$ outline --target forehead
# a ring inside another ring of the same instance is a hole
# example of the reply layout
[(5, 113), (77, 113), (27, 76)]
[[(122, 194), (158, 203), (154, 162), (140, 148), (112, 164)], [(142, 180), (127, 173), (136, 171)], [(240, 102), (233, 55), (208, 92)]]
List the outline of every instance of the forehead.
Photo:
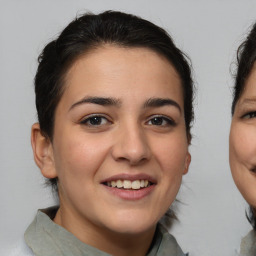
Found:
[[(122, 71), (131, 72), (138, 69), (139, 67), (139, 71), (148, 71), (145, 69), (154, 69), (155, 72), (154, 75), (158, 72), (159, 75), (166, 76), (167, 72), (171, 76), (176, 76), (177, 79), (179, 79), (179, 75), (169, 60), (162, 55), (151, 49), (143, 47), (123, 47), (115, 45), (106, 44), (91, 50), (80, 56), (73, 64), (68, 71), (66, 76), (69, 80), (72, 76), (79, 69), (85, 68), (89, 71), (93, 69), (95, 71), (99, 71), (103, 75), (110, 75), (114, 71)], [(140, 65), (143, 63), (145, 65)]]
[(123, 97), (129, 92), (133, 91), (134, 95), (137, 93), (145, 95), (150, 94), (156, 94), (160, 97), (166, 96), (166, 93), (179, 95), (179, 97), (183, 98), (182, 88), (180, 78), (177, 72), (170, 62), (165, 58), (152, 50), (145, 48), (131, 48), (108, 45), (104, 45), (85, 54), (75, 61), (69, 70), (66, 76), (65, 89), (64, 96), (67, 92), (71, 98), (76, 96), (74, 95), (95, 94), (100, 94), (103, 96), (113, 96), (114, 93), (119, 97)]

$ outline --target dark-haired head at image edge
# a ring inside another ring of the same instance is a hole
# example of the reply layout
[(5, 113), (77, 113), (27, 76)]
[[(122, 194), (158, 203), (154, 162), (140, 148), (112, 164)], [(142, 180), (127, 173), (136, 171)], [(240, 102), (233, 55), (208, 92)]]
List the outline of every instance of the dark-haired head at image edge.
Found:
[(255, 23), (246, 39), (239, 48), (237, 53), (238, 65), (233, 95), (232, 114), (232, 121), (230, 133), (230, 165), (233, 178), (239, 190), (250, 206), (249, 212), (247, 213), (247, 217), (254, 229), (243, 238), (241, 242), (239, 255), (244, 256), (256, 256), (256, 25)]
[(60, 205), (39, 211), (34, 220), (25, 232), (25, 242), (16, 251), (16, 255), (56, 256), (65, 255), (71, 256), (94, 255), (150, 256), (157, 255), (186, 256), (175, 239), (160, 222), (168, 213), (169, 208), (174, 201), (180, 187), (183, 175), (188, 172), (191, 158), (188, 148), (191, 141), (190, 129), (193, 118), (193, 85), (190, 61), (174, 44), (169, 35), (162, 29), (148, 21), (132, 15), (119, 12), (108, 11), (97, 15), (87, 13), (77, 18), (66, 27), (57, 39), (46, 45), (38, 59), (39, 63), (35, 81), (36, 106), (38, 115), (38, 122), (32, 126), (31, 139), (35, 162), (40, 169), (42, 174), (54, 188), (59, 198)]

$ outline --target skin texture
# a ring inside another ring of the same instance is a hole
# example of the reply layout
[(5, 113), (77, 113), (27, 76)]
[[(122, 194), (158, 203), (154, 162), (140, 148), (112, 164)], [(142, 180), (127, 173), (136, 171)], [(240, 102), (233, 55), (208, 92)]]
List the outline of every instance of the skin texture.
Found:
[[(190, 162), (190, 157), (184, 119), (183, 96), (180, 78), (175, 70), (167, 60), (153, 51), (143, 48), (123, 48), (115, 46), (106, 45), (82, 56), (71, 67), (66, 77), (65, 91), (56, 110), (53, 142), (52, 143), (41, 135), (39, 125), (35, 124), (32, 128), (32, 144), (36, 161), (43, 175), (48, 178), (58, 177), (59, 183), (60, 208), (54, 221), (68, 230), (84, 242), (114, 255), (145, 255), (151, 243), (157, 223), (174, 200), (181, 184), (182, 175), (187, 173)], [(148, 177), (155, 184), (149, 188), (149, 192), (140, 194), (140, 191), (129, 191), (123, 196), (123, 190), (111, 189), (102, 183), (108, 179), (116, 175), (132, 180), (138, 177)], [(109, 104), (85, 102), (93, 97), (113, 99)], [(152, 98), (168, 99), (168, 103), (155, 104), (149, 103)], [(95, 114), (103, 118), (97, 117), (98, 125), (92, 124), (92, 118)]]
[(254, 207), (256, 207), (256, 67), (254, 64), (252, 71), (247, 80), (245, 84), (245, 88), (241, 96), (236, 105), (234, 114), (232, 120), (230, 135), (230, 164), (233, 177), (236, 184), (241, 193), (247, 202)]

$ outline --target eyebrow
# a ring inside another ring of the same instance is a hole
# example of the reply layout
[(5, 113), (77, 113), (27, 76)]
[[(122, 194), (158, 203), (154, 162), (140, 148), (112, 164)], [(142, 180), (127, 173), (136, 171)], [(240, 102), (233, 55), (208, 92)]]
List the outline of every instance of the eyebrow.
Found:
[[(121, 105), (121, 100), (107, 97), (108, 98), (102, 97), (93, 97), (89, 96), (87, 97), (86, 97), (73, 104), (72, 105), (69, 110), (69, 111), (77, 106), (88, 103), (91, 104), (95, 104), (103, 106), (113, 106), (120, 107)], [(167, 105), (176, 107), (182, 113), (180, 105), (175, 101), (171, 99), (167, 98), (150, 98), (143, 104), (143, 108), (160, 107), (166, 106)]]
[(151, 98), (149, 99), (145, 102), (143, 107), (145, 108), (156, 107), (162, 107), (167, 105), (176, 107), (180, 112), (182, 112), (181, 109), (180, 105), (175, 101), (171, 99), (167, 98)]
[(75, 103), (70, 107), (69, 111), (75, 107), (80, 105), (88, 103), (100, 105), (105, 106), (115, 106), (119, 107), (121, 105), (121, 101), (118, 99), (111, 98), (99, 97), (92, 97), (88, 96), (90, 97), (86, 97)]

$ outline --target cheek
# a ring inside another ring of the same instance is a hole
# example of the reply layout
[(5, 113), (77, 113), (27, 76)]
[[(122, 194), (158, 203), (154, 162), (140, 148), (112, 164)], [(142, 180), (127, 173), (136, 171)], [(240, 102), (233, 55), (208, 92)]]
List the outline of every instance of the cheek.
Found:
[(256, 175), (253, 173), (249, 171), (243, 170), (241, 174), (236, 176), (235, 182), (239, 190), (244, 198), (249, 204), (254, 206), (255, 208), (256, 206)]
[(252, 126), (238, 125), (233, 125), (231, 129), (230, 138), (230, 163), (231, 167), (238, 164), (242, 164), (248, 167), (256, 163), (256, 127)]
[(188, 145), (186, 139), (183, 138), (183, 136), (173, 136), (171, 137), (166, 139), (162, 141), (154, 142), (154, 154), (159, 163), (164, 171), (163, 174), (165, 175), (169, 175), (170, 177), (177, 176), (175, 175), (181, 176), (185, 168), (186, 157), (187, 155), (188, 149)]
[(96, 139), (88, 138), (83, 138), (80, 136), (76, 138), (69, 136), (69, 140), (62, 141), (56, 148), (55, 160), (55, 164), (59, 179), (69, 179), (76, 180), (80, 182), (85, 182), (91, 176), (95, 175), (98, 169), (105, 158), (104, 158), (106, 150), (104, 145), (99, 146)]
[(158, 197), (164, 200), (159, 200), (160, 208), (164, 209), (164, 212), (172, 204), (175, 199), (181, 184), (183, 173), (184, 173), (185, 165), (188, 149), (187, 141), (184, 140), (184, 142), (181, 140), (172, 138), (167, 142), (158, 144), (158, 149), (155, 155), (159, 165), (161, 166), (161, 182), (160, 186), (161, 192), (160, 190), (161, 196)]
[(236, 125), (232, 125), (230, 135), (230, 165), (233, 177), (236, 184), (239, 190), (247, 202), (251, 205), (256, 206), (256, 177), (255, 173), (251, 172), (251, 168), (255, 168), (256, 164), (256, 129), (254, 126), (250, 125), (234, 124)]

